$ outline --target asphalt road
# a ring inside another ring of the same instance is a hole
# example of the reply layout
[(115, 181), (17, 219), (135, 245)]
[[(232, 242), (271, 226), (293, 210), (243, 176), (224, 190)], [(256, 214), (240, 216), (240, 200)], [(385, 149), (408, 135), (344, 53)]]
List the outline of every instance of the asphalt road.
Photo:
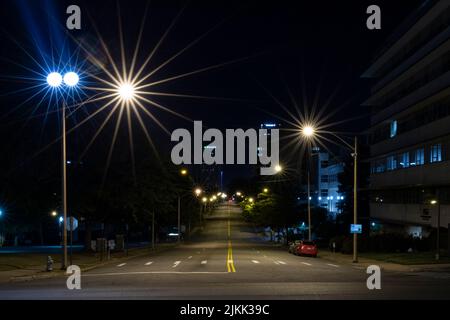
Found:
[(258, 299), (450, 299), (450, 273), (404, 273), (383, 271), (381, 275), (381, 290), (369, 290), (366, 285), (367, 275), (365, 268), (349, 264), (336, 264), (320, 258), (298, 257), (264, 242), (257, 238), (251, 227), (242, 221), (238, 207), (233, 205), (224, 205), (205, 220), (204, 230), (192, 241), (170, 250), (152, 256), (135, 258), (119, 264), (114, 264), (97, 268), (82, 274), (81, 283), (81, 290), (67, 290), (66, 279), (61, 277), (0, 285), (0, 299)]

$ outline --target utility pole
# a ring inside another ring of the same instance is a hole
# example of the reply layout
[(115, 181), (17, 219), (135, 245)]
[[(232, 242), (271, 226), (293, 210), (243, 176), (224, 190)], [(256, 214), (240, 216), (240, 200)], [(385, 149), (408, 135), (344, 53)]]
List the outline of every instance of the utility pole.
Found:
[(180, 243), (181, 231), (181, 198), (182, 197), (178, 196), (178, 231), (177, 242)]
[[(354, 142), (354, 151), (353, 155), (354, 161), (354, 192), (353, 219), (353, 223), (357, 225), (357, 151), (358, 153), (357, 146), (357, 138), (355, 135)], [(358, 261), (357, 248), (357, 233), (353, 233), (353, 263), (357, 263)]]
[(152, 248), (154, 251), (155, 247), (155, 212), (153, 212), (152, 215)]
[(67, 177), (66, 166), (66, 116), (66, 106), (64, 101), (62, 109), (62, 169), (62, 199), (63, 221), (63, 258), (61, 264), (61, 269), (64, 270), (67, 268), (67, 188), (66, 181)]
[(73, 247), (73, 218), (71, 215), (70, 220), (70, 265), (73, 265)]
[(437, 207), (438, 211), (437, 218), (437, 230), (436, 249), (436, 257), (435, 255), (436, 260), (440, 260), (440, 218), (441, 212), (440, 195), (440, 191), (438, 187), (436, 194), (437, 194)]
[(307, 183), (308, 183), (307, 190), (308, 196), (307, 194), (308, 200), (308, 240), (311, 241), (311, 205), (310, 188), (310, 172), (308, 168), (307, 179), (308, 180)]

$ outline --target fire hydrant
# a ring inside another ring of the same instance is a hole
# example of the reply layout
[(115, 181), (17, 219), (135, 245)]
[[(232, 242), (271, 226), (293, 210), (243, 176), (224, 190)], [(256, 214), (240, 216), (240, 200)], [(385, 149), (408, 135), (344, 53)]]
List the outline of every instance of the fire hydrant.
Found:
[(48, 272), (53, 271), (53, 261), (50, 255), (49, 257), (48, 255), (47, 260), (47, 267), (46, 271)]

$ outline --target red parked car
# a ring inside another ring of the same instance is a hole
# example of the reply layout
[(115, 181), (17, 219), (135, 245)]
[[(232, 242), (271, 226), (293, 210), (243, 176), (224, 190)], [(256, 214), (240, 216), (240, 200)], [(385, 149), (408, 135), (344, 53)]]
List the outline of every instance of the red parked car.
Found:
[(301, 241), (296, 247), (294, 253), (297, 255), (306, 255), (310, 256), (317, 257), (318, 251), (317, 245), (312, 241)]

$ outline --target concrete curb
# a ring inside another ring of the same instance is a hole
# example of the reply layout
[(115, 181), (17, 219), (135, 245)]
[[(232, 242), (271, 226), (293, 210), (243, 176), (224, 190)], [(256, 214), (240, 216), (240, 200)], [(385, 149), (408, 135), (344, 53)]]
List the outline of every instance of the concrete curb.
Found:
[(353, 263), (350, 258), (339, 256), (332, 256), (335, 255), (339, 255), (342, 253), (330, 253), (328, 252), (324, 255), (319, 253), (318, 257), (325, 260), (332, 261), (349, 265), (362, 267), (366, 268), (371, 265), (378, 265), (381, 270), (395, 271), (404, 272), (423, 272), (433, 270), (441, 269), (450, 267), (450, 264), (438, 264), (416, 265), (406, 265), (389, 262), (385, 262), (378, 260), (364, 258), (360, 258), (358, 263)]
[[(149, 250), (149, 248), (145, 248), (149, 251), (144, 252), (134, 255), (117, 258), (112, 258), (108, 260), (84, 267), (80, 268), (82, 272), (86, 272), (96, 268), (123, 261), (127, 261), (132, 259), (141, 257), (146, 255), (158, 253), (174, 248), (178, 246), (178, 244), (174, 244), (163, 247), (157, 248), (153, 251)], [(58, 277), (66, 276), (65, 271), (61, 270), (56, 270), (51, 272), (39, 271), (35, 274), (22, 276), (14, 276), (3, 282), (25, 282), (34, 280), (47, 279)]]

